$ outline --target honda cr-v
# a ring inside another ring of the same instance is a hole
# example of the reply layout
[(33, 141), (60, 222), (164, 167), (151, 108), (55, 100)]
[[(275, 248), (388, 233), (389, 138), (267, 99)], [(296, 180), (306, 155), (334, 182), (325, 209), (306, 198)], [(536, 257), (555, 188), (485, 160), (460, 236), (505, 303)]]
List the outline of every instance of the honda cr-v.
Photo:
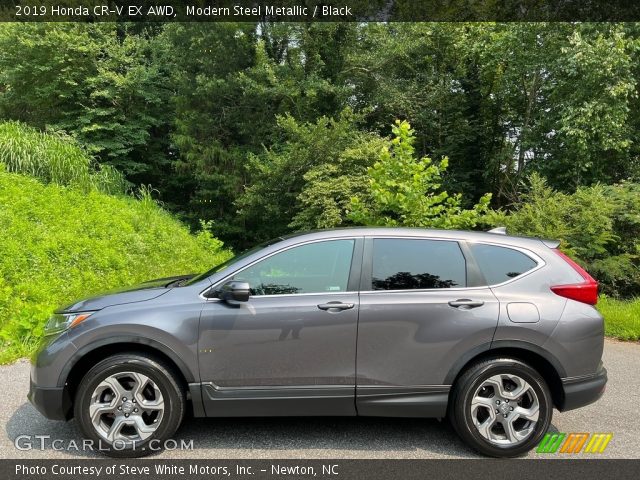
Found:
[(558, 242), (493, 233), (407, 229), (359, 228), (316, 232), (281, 238), (238, 256), (200, 275), (156, 280), (135, 287), (78, 301), (57, 311), (49, 321), (43, 341), (33, 360), (29, 398), (39, 411), (51, 419), (76, 419), (83, 435), (114, 456), (141, 456), (174, 434), (187, 412), (197, 417), (292, 416), (328, 416), (449, 417), (460, 437), (475, 450), (491, 456), (517, 456), (535, 447), (549, 427), (554, 407), (562, 412), (594, 402), (602, 395), (607, 379), (601, 360), (603, 348), (603, 319), (593, 307), (597, 300), (597, 282), (558, 249)]

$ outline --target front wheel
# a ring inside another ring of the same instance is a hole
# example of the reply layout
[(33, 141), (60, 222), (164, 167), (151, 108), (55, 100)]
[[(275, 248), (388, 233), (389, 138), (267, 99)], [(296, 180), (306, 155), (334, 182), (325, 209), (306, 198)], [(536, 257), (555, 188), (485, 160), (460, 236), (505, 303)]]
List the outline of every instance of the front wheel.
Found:
[(103, 360), (88, 371), (78, 387), (74, 407), (74, 415), (84, 436), (93, 441), (93, 448), (113, 457), (141, 457), (162, 449), (164, 443), (178, 428), (184, 415), (185, 407), (185, 399), (184, 394), (175, 375), (168, 366), (153, 358), (140, 354), (133, 353), (114, 355)]
[(549, 427), (552, 416), (553, 404), (549, 390), (545, 382), (535, 369), (516, 359), (496, 358), (483, 361), (472, 365), (457, 381), (452, 395), (450, 409), (450, 418), (455, 429), (461, 438), (474, 449), (486, 455), (497, 457), (514, 457), (526, 453), (538, 444)]

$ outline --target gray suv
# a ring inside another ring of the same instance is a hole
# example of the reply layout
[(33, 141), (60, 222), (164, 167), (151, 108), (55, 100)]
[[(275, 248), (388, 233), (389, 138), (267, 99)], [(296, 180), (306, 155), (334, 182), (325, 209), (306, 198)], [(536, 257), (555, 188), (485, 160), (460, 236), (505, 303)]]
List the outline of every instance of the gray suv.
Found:
[(242, 254), (202, 274), (156, 280), (135, 287), (79, 301), (59, 310), (49, 321), (42, 344), (32, 361), (30, 400), (47, 418), (65, 420), (75, 417), (83, 435), (112, 456), (140, 456), (160, 447), (178, 428), (187, 412), (197, 417), (286, 416), (326, 416), (449, 417), (459, 436), (475, 450), (490, 456), (518, 456), (535, 447), (550, 425), (553, 407), (563, 412), (594, 402), (602, 395), (607, 379), (601, 360), (603, 348), (603, 319), (595, 309), (598, 285), (585, 271), (558, 250), (558, 242), (493, 233), (392, 228), (358, 228), (315, 232), (283, 237)]

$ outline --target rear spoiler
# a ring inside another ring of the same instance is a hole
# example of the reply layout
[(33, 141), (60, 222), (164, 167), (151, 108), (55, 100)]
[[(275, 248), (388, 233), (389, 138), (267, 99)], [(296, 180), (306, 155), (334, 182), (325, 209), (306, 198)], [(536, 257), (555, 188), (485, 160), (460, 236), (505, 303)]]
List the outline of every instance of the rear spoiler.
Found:
[[(546, 246), (552, 249), (556, 249), (560, 245), (560, 241), (556, 240), (548, 239), (538, 239)], [(500, 226), (492, 229), (487, 232), (489, 233), (503, 235), (507, 235), (507, 230), (505, 226)]]
[(561, 242), (557, 240), (545, 239), (541, 239), (542, 243), (546, 246), (552, 249), (555, 249), (559, 247), (560, 243)]

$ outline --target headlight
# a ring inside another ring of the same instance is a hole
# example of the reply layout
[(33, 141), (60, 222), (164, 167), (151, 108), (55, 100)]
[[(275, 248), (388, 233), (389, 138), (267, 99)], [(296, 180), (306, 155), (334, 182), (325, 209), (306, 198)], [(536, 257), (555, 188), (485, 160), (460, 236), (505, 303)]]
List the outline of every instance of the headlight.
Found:
[(93, 312), (83, 313), (57, 314), (53, 314), (50, 318), (45, 327), (45, 334), (48, 335), (61, 332), (78, 324), (90, 316)]

